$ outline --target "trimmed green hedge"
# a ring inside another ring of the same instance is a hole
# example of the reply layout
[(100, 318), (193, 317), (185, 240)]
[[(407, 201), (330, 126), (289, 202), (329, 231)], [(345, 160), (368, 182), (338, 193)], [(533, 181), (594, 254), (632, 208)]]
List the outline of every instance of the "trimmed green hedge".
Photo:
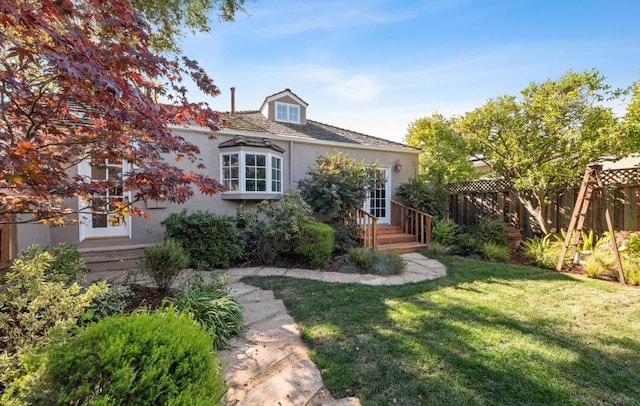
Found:
[(239, 233), (235, 217), (224, 215), (220, 215), (199, 211), (189, 214), (185, 211), (179, 213), (171, 213), (162, 223), (166, 229), (166, 235), (178, 241), (188, 251), (191, 261), (191, 266), (201, 270), (213, 270), (219, 268), (228, 268), (242, 260), (245, 255), (239, 241)]
[(302, 256), (309, 261), (310, 266), (319, 268), (326, 267), (330, 261), (334, 243), (334, 231), (332, 227), (323, 223), (312, 221), (303, 223), (301, 230), (301, 235), (297, 245), (294, 250), (295, 253)]

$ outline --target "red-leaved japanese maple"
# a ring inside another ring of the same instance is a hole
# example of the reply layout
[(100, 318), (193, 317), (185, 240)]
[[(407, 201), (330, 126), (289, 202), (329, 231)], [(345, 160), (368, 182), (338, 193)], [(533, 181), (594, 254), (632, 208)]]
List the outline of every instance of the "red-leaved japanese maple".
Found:
[[(168, 125), (196, 125), (208, 127), (212, 135), (218, 128), (218, 117), (204, 103), (189, 103), (182, 80), (188, 75), (207, 95), (216, 96), (219, 91), (208, 76), (193, 60), (156, 54), (150, 47), (152, 29), (127, 0), (3, 0), (0, 4), (0, 180), (0, 222), (37, 221), (62, 223), (79, 210), (67, 200), (78, 197), (89, 200), (92, 195), (106, 195), (107, 190), (124, 185), (132, 194), (131, 203), (116, 202), (115, 211), (144, 215), (142, 211), (132, 205), (136, 201), (151, 199), (181, 203), (193, 195), (195, 187), (209, 196), (224, 190), (216, 180), (201, 173), (183, 170), (170, 160), (190, 162), (202, 169), (198, 148), (172, 132)], [(127, 161), (132, 166), (122, 179), (95, 181), (75, 175), (74, 166), (91, 157), (98, 160)], [(157, 104), (158, 97), (168, 102)]]

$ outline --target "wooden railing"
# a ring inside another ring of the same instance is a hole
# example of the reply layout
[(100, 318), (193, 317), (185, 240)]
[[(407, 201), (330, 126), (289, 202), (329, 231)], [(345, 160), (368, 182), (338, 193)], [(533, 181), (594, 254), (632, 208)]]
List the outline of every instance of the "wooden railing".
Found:
[(401, 203), (391, 200), (391, 225), (402, 227), (402, 233), (415, 235), (419, 243), (429, 244), (431, 240), (431, 228), (432, 216), (428, 214), (409, 207)]
[(361, 209), (356, 209), (354, 217), (360, 229), (360, 237), (362, 240), (365, 248), (371, 248), (375, 250), (378, 246), (377, 239), (377, 218), (371, 214)]

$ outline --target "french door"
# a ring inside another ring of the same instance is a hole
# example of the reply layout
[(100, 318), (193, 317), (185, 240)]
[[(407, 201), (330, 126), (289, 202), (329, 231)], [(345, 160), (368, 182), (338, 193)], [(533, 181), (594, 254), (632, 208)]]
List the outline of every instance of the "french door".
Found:
[(378, 168), (379, 175), (372, 189), (368, 191), (368, 195), (365, 201), (364, 210), (370, 213), (377, 218), (379, 224), (390, 224), (390, 203), (391, 195), (390, 168)]
[(129, 216), (120, 214), (115, 211), (118, 204), (129, 201), (130, 196), (123, 186), (124, 175), (127, 171), (128, 163), (123, 160), (106, 160), (93, 158), (84, 162), (79, 165), (79, 174), (93, 180), (100, 181), (111, 180), (116, 185), (101, 194), (95, 194), (87, 201), (83, 199), (80, 203), (81, 210), (80, 241), (89, 238), (112, 237), (130, 237), (131, 229), (131, 224)]

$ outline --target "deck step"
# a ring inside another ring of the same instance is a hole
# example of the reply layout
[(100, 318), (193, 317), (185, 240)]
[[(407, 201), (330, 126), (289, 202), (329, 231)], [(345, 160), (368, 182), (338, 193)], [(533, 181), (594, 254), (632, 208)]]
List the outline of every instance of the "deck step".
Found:
[(391, 253), (391, 252), (400, 254), (407, 253), (415, 252), (426, 248), (427, 244), (417, 242), (412, 242), (402, 243), (386, 244), (382, 244), (378, 245), (378, 250), (387, 253)]
[(413, 235), (400, 233), (395, 233), (391, 234), (378, 234), (378, 244), (380, 245), (389, 244), (402, 243), (415, 242), (417, 238)]
[(377, 235), (379, 236), (389, 234), (401, 234), (403, 229), (399, 226), (382, 225), (377, 227)]

